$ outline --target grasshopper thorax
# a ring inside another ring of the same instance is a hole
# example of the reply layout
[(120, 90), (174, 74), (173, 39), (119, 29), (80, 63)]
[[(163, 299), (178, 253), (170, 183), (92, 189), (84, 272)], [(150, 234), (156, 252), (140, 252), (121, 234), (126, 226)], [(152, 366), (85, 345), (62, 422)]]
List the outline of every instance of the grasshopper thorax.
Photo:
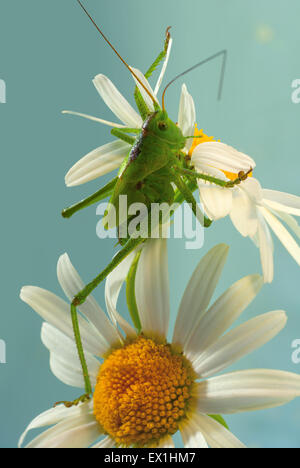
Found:
[(177, 149), (182, 149), (185, 145), (186, 138), (183, 135), (180, 128), (169, 118), (167, 113), (164, 109), (163, 111), (157, 111), (151, 114), (145, 121), (142, 128), (144, 134), (150, 134), (154, 135), (161, 140), (165, 141), (169, 146), (179, 148)]

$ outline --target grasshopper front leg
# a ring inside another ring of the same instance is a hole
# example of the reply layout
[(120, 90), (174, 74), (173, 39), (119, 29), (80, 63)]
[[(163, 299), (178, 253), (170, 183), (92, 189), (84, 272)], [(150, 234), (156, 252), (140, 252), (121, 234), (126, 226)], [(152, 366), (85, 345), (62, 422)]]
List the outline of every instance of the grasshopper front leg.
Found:
[(76, 345), (82, 369), (85, 386), (85, 394), (72, 402), (61, 402), (67, 407), (71, 407), (90, 400), (92, 392), (92, 387), (90, 379), (80, 332), (79, 324), (78, 322), (77, 307), (83, 304), (95, 288), (137, 247), (146, 240), (142, 238), (138, 238), (136, 239), (129, 239), (125, 246), (118, 253), (106, 268), (90, 283), (74, 297), (71, 306), (71, 315), (75, 340)]
[(184, 169), (177, 166), (175, 169), (179, 173), (188, 177), (192, 177), (196, 179), (199, 179), (212, 183), (221, 187), (228, 188), (232, 188), (248, 178), (248, 176), (252, 173), (253, 169), (252, 168), (247, 172), (241, 171), (238, 175), (238, 176), (235, 180), (225, 181), (208, 175), (195, 172), (189, 169)]

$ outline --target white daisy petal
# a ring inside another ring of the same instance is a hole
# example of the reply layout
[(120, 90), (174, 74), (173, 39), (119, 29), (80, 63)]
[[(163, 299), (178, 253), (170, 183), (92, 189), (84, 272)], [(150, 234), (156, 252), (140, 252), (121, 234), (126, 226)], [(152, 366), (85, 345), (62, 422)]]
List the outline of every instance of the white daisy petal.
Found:
[(163, 337), (167, 336), (169, 321), (170, 310), (169, 297), (169, 279), (168, 270), (167, 247), (166, 239), (149, 239), (143, 248), (138, 266), (136, 280), (136, 300), (141, 322), (142, 328), (145, 333), (153, 333)]
[(69, 418), (75, 418), (84, 414), (91, 414), (93, 411), (93, 405), (91, 401), (90, 403), (86, 404), (82, 404), (76, 407), (67, 408), (63, 405), (58, 406), (50, 409), (42, 413), (38, 416), (29, 424), (24, 432), (21, 436), (19, 440), (18, 446), (21, 447), (29, 431), (35, 429), (42, 428), (48, 426), (54, 425)]
[[(104, 312), (97, 303), (93, 296), (89, 295), (85, 303), (78, 308), (85, 316), (96, 328), (101, 335), (101, 340), (106, 343), (107, 347), (111, 347), (120, 341), (115, 327), (111, 323)], [(83, 289), (85, 285), (78, 273), (72, 264), (68, 255), (66, 253), (59, 258), (57, 266), (57, 276), (60, 284), (63, 290), (70, 301), (71, 302), (78, 293)]]
[(244, 444), (237, 439), (231, 432), (222, 425), (212, 418), (204, 414), (198, 414), (200, 413), (194, 415), (194, 420), (197, 425), (202, 432), (208, 443), (211, 448), (216, 448), (239, 449), (246, 448)]
[(283, 405), (300, 395), (300, 376), (296, 374), (280, 371), (261, 369), (236, 372), (213, 378), (199, 383), (195, 392), (198, 400), (197, 404), (199, 412), (209, 414), (230, 414), (265, 409)]
[(205, 313), (218, 282), (228, 255), (229, 247), (223, 243), (210, 250), (200, 262), (191, 279), (184, 293), (177, 317), (173, 338), (173, 343), (179, 345), (184, 346), (193, 330), (196, 322)]
[[(201, 161), (197, 161), (197, 165), (195, 167), (198, 173), (202, 173), (219, 179), (225, 181), (229, 181), (229, 180), (222, 171), (206, 164), (202, 163)], [(206, 185), (207, 183), (206, 181), (199, 179), (198, 183), (201, 184)]]
[(227, 216), (230, 212), (232, 207), (232, 190), (227, 188), (222, 188), (212, 184), (202, 185), (204, 184), (199, 184), (200, 198), (204, 206), (204, 210), (211, 220), (217, 220)]
[(270, 211), (263, 207), (259, 207), (260, 211), (273, 231), (293, 258), (294, 258), (296, 262), (300, 265), (300, 248), (299, 246), (291, 235), (287, 230)]
[[(50, 358), (50, 366), (53, 373), (57, 378), (67, 385), (68, 385), (80, 388), (84, 388), (84, 381), (82, 373), (82, 369), (78, 355), (78, 352), (74, 340), (72, 340), (47, 322), (42, 325), (41, 338), (43, 343), (51, 353)], [(93, 388), (96, 384), (97, 376), (99, 372), (100, 362), (91, 354), (85, 351), (85, 357)]]
[(77, 186), (88, 182), (119, 168), (132, 147), (128, 144), (120, 140), (117, 140), (100, 147), (94, 150), (85, 156), (72, 167), (66, 175), (65, 182), (68, 187)]
[(127, 126), (116, 123), (105, 120), (92, 116), (82, 113), (71, 111), (66, 110), (61, 112), (63, 113), (61, 114), (71, 115), (80, 117), (99, 123), (112, 127), (117, 128), (124, 128)]
[[(194, 135), (195, 126), (196, 118), (196, 114), (194, 101), (192, 97), (188, 92), (185, 84), (183, 84), (182, 89), (179, 107), (178, 120), (178, 125), (182, 132), (184, 136), (190, 136)], [(193, 138), (188, 138), (186, 145), (186, 150), (189, 151), (193, 142)]]
[[(159, 103), (154, 92), (151, 87), (148, 81), (140, 70), (136, 69), (137, 68), (130, 67), (132, 70), (150, 93), (153, 97), (154, 100), (159, 104)], [(133, 76), (135, 82), (139, 89), (146, 104), (150, 111), (154, 111), (154, 105), (152, 100), (148, 94), (138, 81), (137, 81), (135, 77)]]
[(117, 304), (120, 292), (123, 285), (126, 280), (130, 268), (133, 261), (135, 257), (135, 252), (133, 252), (116, 268), (108, 276), (106, 280), (105, 289), (105, 298), (107, 310), (110, 317), (112, 321), (115, 325), (119, 324), (127, 336), (136, 336), (136, 333), (134, 329), (117, 311)]
[(238, 188), (233, 191), (232, 209), (230, 212), (230, 217), (233, 224), (243, 237), (248, 237), (246, 236), (254, 237), (257, 232), (258, 228), (258, 219), (256, 205), (250, 197), (243, 191)]
[(98, 439), (103, 432), (100, 427), (93, 414), (87, 414), (76, 417), (66, 419), (50, 429), (45, 431), (25, 447), (29, 449), (56, 448), (88, 448), (94, 441)]
[(264, 189), (263, 192), (264, 202), (270, 207), (276, 210), (282, 211), (293, 215), (300, 216), (300, 197), (286, 193), (277, 191)]
[(169, 40), (167, 51), (162, 68), (161, 72), (155, 87), (154, 94), (156, 97), (158, 93), (166, 71), (169, 60), (173, 42), (173, 40), (171, 37)]
[(106, 104), (117, 117), (126, 125), (131, 128), (140, 128), (142, 125), (142, 120), (140, 116), (132, 107), (115, 86), (105, 75), (99, 74), (93, 81), (96, 88), (102, 98)]
[(111, 448), (115, 447), (115, 443), (113, 439), (111, 437), (107, 436), (101, 441), (93, 446), (92, 448)]
[(194, 361), (193, 366), (199, 377), (206, 378), (218, 373), (254, 350), (261, 347), (277, 335), (286, 325), (287, 319), (285, 312), (281, 311), (274, 311), (255, 318), (236, 328), (228, 333), (207, 349)]
[(300, 238), (300, 227), (295, 218), (292, 216), (284, 212), (281, 212), (277, 210), (273, 212), (273, 210), (270, 210), (287, 225), (298, 238)]
[(234, 322), (242, 313), (256, 296), (263, 285), (263, 281), (260, 275), (251, 275), (242, 279), (229, 288), (212, 306), (194, 325), (192, 334), (185, 344), (184, 349), (186, 355), (192, 362), (219, 338)]
[(157, 443), (157, 444), (151, 445), (147, 448), (175, 448), (175, 445), (173, 440), (171, 436), (166, 436)]
[(201, 431), (201, 428), (195, 419), (194, 415), (187, 419), (185, 423), (184, 422), (180, 428), (180, 431), (183, 441), (185, 449), (192, 448), (192, 449), (197, 448), (208, 448), (207, 443)]
[[(74, 339), (74, 333), (71, 318), (70, 305), (49, 291), (33, 286), (27, 286), (22, 288), (20, 295), (20, 298), (26, 303), (46, 321), (55, 327), (70, 338)], [(108, 351), (107, 345), (101, 341), (101, 336), (97, 331), (94, 326), (89, 323), (79, 315), (78, 320), (81, 333), (82, 342), (85, 349), (95, 355), (101, 356)]]
[(225, 144), (224, 143), (212, 141), (213, 142), (206, 142), (198, 145), (193, 152), (192, 159), (192, 164), (197, 165), (197, 163), (204, 163), (217, 168), (223, 171), (226, 171), (237, 174), (241, 171), (247, 172), (250, 168), (254, 168), (256, 165), (253, 159), (248, 156)]
[(251, 199), (257, 203), (258, 203), (262, 202), (263, 198), (263, 190), (259, 181), (253, 177), (248, 177), (244, 182), (243, 180), (239, 186), (240, 189), (246, 192)]
[(265, 283), (272, 283), (274, 276), (274, 261), (273, 256), (274, 246), (270, 231), (265, 220), (259, 210), (258, 211), (258, 245), (260, 250), (260, 254), (263, 272), (264, 280)]

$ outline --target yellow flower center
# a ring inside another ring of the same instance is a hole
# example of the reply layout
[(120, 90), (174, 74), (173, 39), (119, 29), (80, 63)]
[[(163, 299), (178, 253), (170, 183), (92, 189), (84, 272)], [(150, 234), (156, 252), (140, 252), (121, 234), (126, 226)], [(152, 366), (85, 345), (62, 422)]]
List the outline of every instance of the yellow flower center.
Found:
[[(193, 139), (192, 145), (189, 151), (189, 156), (192, 156), (193, 152), (198, 145), (204, 143), (213, 141), (217, 141), (212, 136), (208, 136), (204, 133), (202, 129), (200, 131), (197, 127), (197, 125), (195, 125), (194, 137), (197, 137)], [(228, 172), (218, 168), (215, 168), (221, 170), (224, 174), (229, 180), (234, 181), (238, 178), (239, 174), (235, 173)], [(252, 177), (252, 173), (247, 176)]]
[(151, 339), (140, 336), (120, 349), (113, 351), (101, 366), (94, 395), (94, 413), (97, 420), (108, 434), (113, 438), (118, 446), (131, 447), (129, 446), (143, 447), (155, 444), (166, 435), (175, 433), (191, 405), (191, 389), (194, 379), (194, 374), (191, 366), (182, 354), (177, 353), (170, 345), (158, 343)]

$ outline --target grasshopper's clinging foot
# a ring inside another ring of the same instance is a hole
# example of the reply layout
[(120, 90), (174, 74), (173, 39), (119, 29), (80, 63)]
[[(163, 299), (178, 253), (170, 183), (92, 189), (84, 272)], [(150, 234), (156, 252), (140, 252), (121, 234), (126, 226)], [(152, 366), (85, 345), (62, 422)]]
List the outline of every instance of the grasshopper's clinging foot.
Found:
[(249, 175), (253, 172), (253, 168), (251, 168), (245, 173), (244, 171), (240, 171), (238, 174), (238, 176), (235, 180), (227, 182), (226, 187), (228, 188), (232, 188), (237, 185), (238, 185), (242, 182), (248, 179)]
[(76, 399), (73, 401), (61, 401), (54, 404), (54, 407), (56, 407), (61, 404), (63, 404), (66, 408), (70, 408), (76, 406), (77, 406), (81, 403), (86, 403), (90, 401), (91, 399), (91, 395), (89, 394), (85, 394), (80, 397)]

